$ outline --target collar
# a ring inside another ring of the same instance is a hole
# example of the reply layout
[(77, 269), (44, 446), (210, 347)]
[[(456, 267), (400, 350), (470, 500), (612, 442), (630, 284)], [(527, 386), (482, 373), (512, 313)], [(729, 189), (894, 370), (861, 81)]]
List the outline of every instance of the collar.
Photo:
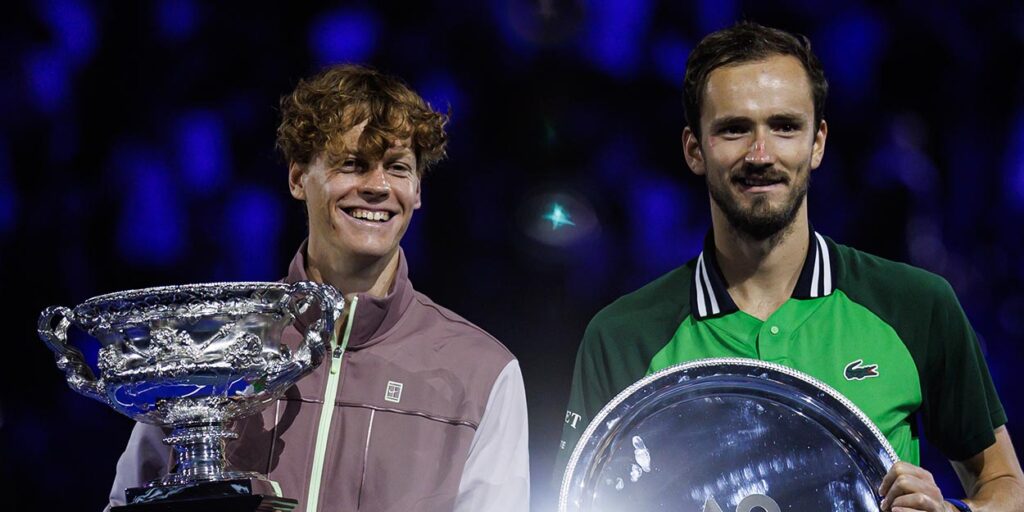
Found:
[[(364, 292), (355, 294), (358, 298), (355, 319), (349, 338), (348, 349), (356, 349), (375, 344), (383, 340), (385, 336), (398, 322), (413, 300), (414, 290), (408, 276), (408, 265), (403, 250), (399, 247), (399, 263), (393, 283), (387, 295), (383, 297), (376, 297)], [(283, 280), (289, 284), (309, 279), (305, 270), (306, 249), (308, 241), (304, 241), (289, 265), (288, 276)]]
[[(705, 238), (703, 251), (698, 256), (690, 289), (691, 309), (698, 320), (730, 314), (739, 310), (735, 303), (727, 291), (727, 285), (717, 262), (713, 231), (709, 230)], [(800, 275), (791, 297), (797, 299), (810, 299), (829, 295), (836, 289), (835, 252), (823, 236), (811, 229), (809, 246)]]

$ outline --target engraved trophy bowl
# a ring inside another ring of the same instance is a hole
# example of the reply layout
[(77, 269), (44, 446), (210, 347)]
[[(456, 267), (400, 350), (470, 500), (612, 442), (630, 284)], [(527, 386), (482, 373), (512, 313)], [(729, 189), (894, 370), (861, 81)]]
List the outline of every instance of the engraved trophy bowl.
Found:
[[(224, 453), (225, 441), (239, 437), (227, 427), (234, 420), (260, 411), (321, 363), (345, 300), (333, 287), (306, 281), (290, 284), (271, 282), (248, 282), (193, 284), (130, 290), (93, 297), (72, 309), (56, 306), (43, 310), (38, 323), (38, 334), (56, 355), (58, 364), (73, 390), (104, 403), (137, 421), (171, 429), (164, 442), (173, 446), (175, 461), (171, 473), (127, 492), (129, 504), (180, 496), (201, 484), (241, 481), (270, 483), (261, 474), (227, 469)], [(68, 328), (73, 325), (99, 340), (100, 348), (96, 359), (99, 375), (87, 364), (82, 352), (68, 342)], [(283, 330), (295, 324), (304, 338), (294, 350), (281, 342)]]
[(670, 367), (643, 378), (619, 394), (598, 413), (585, 430), (570, 457), (559, 493), (558, 512), (615, 512), (631, 510), (688, 512), (754, 512), (812, 511), (878, 512), (880, 499), (876, 492), (886, 472), (898, 459), (891, 445), (866, 415), (838, 391), (808, 375), (781, 365), (741, 357), (699, 360)]

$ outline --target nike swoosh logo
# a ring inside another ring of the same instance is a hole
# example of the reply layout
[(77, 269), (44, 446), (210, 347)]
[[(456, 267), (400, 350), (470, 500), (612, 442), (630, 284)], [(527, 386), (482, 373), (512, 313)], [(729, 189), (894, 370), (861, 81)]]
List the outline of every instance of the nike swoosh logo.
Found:
[(867, 378), (880, 376), (877, 370), (878, 365), (876, 364), (861, 366), (864, 362), (861, 358), (848, 364), (845, 368), (844, 375), (847, 380), (863, 380)]

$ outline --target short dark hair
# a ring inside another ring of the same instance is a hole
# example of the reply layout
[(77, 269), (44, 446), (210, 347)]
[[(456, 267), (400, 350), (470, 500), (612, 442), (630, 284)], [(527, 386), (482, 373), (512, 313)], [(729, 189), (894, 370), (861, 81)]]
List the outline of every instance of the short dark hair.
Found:
[(815, 130), (823, 118), (828, 86), (821, 64), (811, 48), (810, 40), (805, 36), (765, 26), (749, 21), (741, 21), (731, 27), (714, 32), (704, 37), (689, 55), (685, 72), (683, 97), (686, 120), (690, 128), (699, 139), (701, 135), (700, 126), (701, 110), (708, 78), (712, 71), (720, 67), (762, 60), (775, 55), (792, 56), (799, 60), (806, 72), (811, 85), (814, 106)]

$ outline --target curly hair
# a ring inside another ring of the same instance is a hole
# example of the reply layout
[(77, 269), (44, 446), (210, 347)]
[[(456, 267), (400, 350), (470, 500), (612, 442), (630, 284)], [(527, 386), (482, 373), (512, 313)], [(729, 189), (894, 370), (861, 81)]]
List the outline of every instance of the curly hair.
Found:
[[(281, 98), (280, 107), (282, 119), (277, 131), (276, 145), (288, 163), (307, 165), (323, 152), (329, 155), (350, 151), (369, 159), (380, 159), (396, 140), (410, 139), (417, 158), (417, 172), (421, 175), (431, 166), (446, 156), (447, 135), (444, 128), (450, 116), (436, 111), (415, 92), (399, 79), (363, 66), (353, 65), (337, 65), (325, 69), (309, 79), (301, 80), (293, 92)], [(358, 141), (359, 148), (341, 147), (341, 135), (363, 122), (367, 123)]]

